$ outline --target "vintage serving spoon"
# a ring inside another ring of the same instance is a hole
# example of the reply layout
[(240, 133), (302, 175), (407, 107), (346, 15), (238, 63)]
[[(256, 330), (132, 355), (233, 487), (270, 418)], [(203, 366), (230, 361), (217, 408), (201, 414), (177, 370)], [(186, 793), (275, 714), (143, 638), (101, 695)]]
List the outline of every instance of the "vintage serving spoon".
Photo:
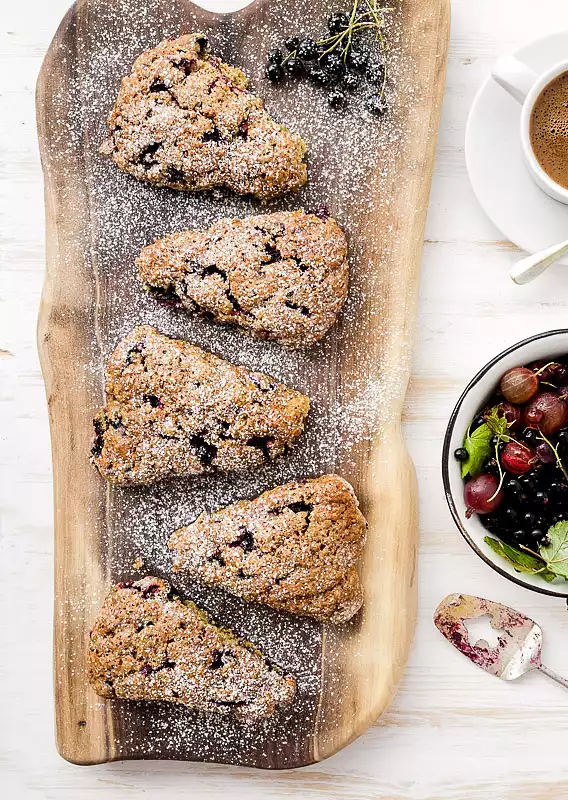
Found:
[(552, 246), (520, 260), (510, 269), (509, 275), (515, 283), (522, 285), (530, 282), (541, 275), (548, 268), (559, 258), (568, 252), (568, 240)]
[[(466, 594), (451, 594), (442, 601), (435, 612), (434, 621), (441, 633), (461, 652), (477, 665), (491, 674), (505, 680), (513, 680), (532, 670), (537, 669), (568, 689), (568, 680), (560, 676), (541, 663), (542, 629), (535, 622), (513, 609), (502, 604)], [(492, 648), (484, 638), (471, 643), (466, 622), (488, 616), (491, 627), (496, 631), (497, 642)]]

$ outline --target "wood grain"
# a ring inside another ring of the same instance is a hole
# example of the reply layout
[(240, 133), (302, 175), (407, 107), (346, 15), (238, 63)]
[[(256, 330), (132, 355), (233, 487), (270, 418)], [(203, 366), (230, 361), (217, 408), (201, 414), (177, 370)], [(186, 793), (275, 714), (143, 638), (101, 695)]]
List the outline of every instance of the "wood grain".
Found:
[[(297, 376), (296, 385), (321, 400), (349, 402), (351, 388), (362, 371), (376, 385), (389, 385), (376, 412), (376, 435), (324, 458), (318, 450), (318, 466), (335, 469), (354, 483), (370, 523), (369, 545), (361, 568), (367, 594), (365, 612), (357, 621), (338, 630), (295, 621), (283, 622), (267, 612), (260, 623), (266, 634), (276, 625), (283, 625), (283, 644), (302, 638), (307, 662), (320, 664), (316, 689), (307, 687), (290, 716), (243, 743), (234, 723), (218, 723), (209, 751), (197, 739), (204, 729), (194, 713), (99, 701), (85, 685), (84, 661), (89, 627), (98, 603), (112, 581), (124, 577), (132, 562), (128, 532), (121, 529), (129, 504), (120, 492), (107, 490), (88, 463), (92, 413), (102, 401), (102, 364), (126, 319), (113, 294), (112, 278), (122, 277), (127, 284), (135, 244), (110, 258), (98, 245), (107, 233), (101, 220), (97, 143), (100, 139), (100, 121), (77, 116), (77, 80), (96, 60), (102, 25), (121, 62), (99, 76), (101, 87), (115, 85), (130, 56), (125, 45), (125, 30), (134, 30), (145, 47), (155, 43), (155, 29), (163, 15), (163, 33), (200, 27), (226, 43), (222, 56), (241, 65), (260, 84), (266, 29), (284, 39), (285, 26), (306, 17), (304, 0), (289, 3), (285, 20), (267, 4), (258, 4), (234, 15), (219, 18), (182, 1), (154, 5), (139, 25), (137, 3), (82, 0), (69, 11), (52, 44), (38, 82), (38, 122), (46, 189), (47, 271), (39, 327), (40, 350), (48, 397), (54, 459), (56, 556), (55, 663), (58, 748), (65, 759), (84, 764), (127, 758), (169, 758), (224, 761), (273, 768), (297, 766), (324, 759), (363, 732), (387, 707), (401, 674), (412, 637), (416, 607), (416, 490), (414, 473), (400, 434), (400, 416), (409, 373), (420, 258), (444, 76), (449, 13), (445, 0), (409, 1), (403, 5), (404, 53), (412, 67), (413, 85), (405, 89), (420, 100), (413, 109), (404, 103), (404, 138), (385, 181), (378, 162), (357, 179), (349, 202), (331, 209), (357, 243), (351, 268), (357, 273), (353, 292), (360, 297), (356, 325), (342, 325), (317, 352), (286, 364)], [(307, 205), (334, 193), (316, 153), (307, 191), (286, 203)], [(162, 203), (160, 223), (143, 233), (159, 234), (173, 202), (194, 213), (200, 198), (150, 197), (146, 188), (135, 188), (150, 211)], [(246, 621), (221, 598), (209, 598), (217, 616), (246, 630)], [(188, 734), (174, 742), (148, 735), (162, 723), (181, 725)], [(303, 461), (300, 447), (289, 468), (308, 474), (311, 469), (309, 432)], [(281, 119), (286, 117), (286, 95), (271, 94), (270, 106)], [(180, 332), (200, 341), (201, 328), (176, 319)], [(308, 5), (315, 19), (327, 15), (331, 5), (320, 1)], [(391, 203), (357, 203), (380, 190)], [(183, 484), (184, 492), (206, 492), (202, 484)], [(329, 135), (335, 147), (345, 146), (331, 126)], [(228, 750), (224, 741), (239, 742), (238, 750)], [(296, 130), (306, 122), (299, 107)], [(376, 263), (376, 270), (362, 270), (364, 263)], [(140, 494), (140, 502), (150, 503), (152, 496)], [(269, 469), (261, 480), (270, 485)], [(259, 352), (251, 346), (247, 358)]]

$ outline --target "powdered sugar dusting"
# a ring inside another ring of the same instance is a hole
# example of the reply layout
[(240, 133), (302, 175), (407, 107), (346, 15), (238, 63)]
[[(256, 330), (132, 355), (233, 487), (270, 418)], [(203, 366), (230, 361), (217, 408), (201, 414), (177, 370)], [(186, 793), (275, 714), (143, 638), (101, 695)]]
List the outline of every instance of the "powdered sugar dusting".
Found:
[[(291, 480), (337, 471), (356, 482), (356, 457), (378, 439), (386, 423), (398, 418), (409, 367), (408, 344), (391, 351), (391, 336), (406, 327), (407, 308), (390, 308), (387, 289), (392, 281), (390, 260), (401, 244), (397, 230), (376, 231), (376, 226), (408, 188), (400, 177), (402, 165), (416, 166), (405, 132), (419, 96), (400, 9), (389, 15), (389, 114), (377, 121), (366, 112), (361, 94), (352, 95), (347, 112), (330, 111), (324, 91), (306, 82), (273, 86), (263, 77), (266, 52), (290, 33), (311, 35), (323, 32), (328, 14), (337, 9), (332, 1), (272, 3), (255, 13), (256, 25), (247, 11), (227, 19), (201, 14), (180, 0), (165, 4), (136, 0), (90, 0), (77, 20), (77, 52), (62, 50), (59, 57), (77, 61), (76, 81), (54, 97), (62, 109), (59, 124), (50, 133), (50, 147), (58, 152), (60, 174), (64, 174), (78, 147), (84, 154), (90, 219), (76, 221), (90, 230), (90, 249), (82, 266), (94, 276), (96, 309), (91, 350), (79, 366), (80, 378), (97, 387), (93, 400), (93, 414), (103, 401), (103, 368), (117, 341), (139, 324), (151, 324), (163, 333), (188, 340), (227, 359), (267, 373), (310, 396), (312, 409), (305, 432), (290, 453), (254, 474), (217, 476), (167, 482), (157, 486), (108, 491), (106, 568), (112, 581), (141, 577), (133, 562), (143, 560), (143, 574), (156, 574), (172, 582), (168, 535), (200, 514)], [(120, 81), (140, 53), (164, 39), (201, 29), (209, 38), (213, 52), (244, 70), (271, 113), (308, 142), (309, 182), (299, 193), (269, 204), (219, 193), (194, 195), (153, 188), (124, 174), (98, 152)], [(157, 304), (139, 286), (134, 261), (143, 246), (169, 233), (190, 228), (205, 229), (218, 219), (300, 208), (314, 213), (324, 205), (350, 238), (351, 292), (340, 321), (323, 342), (305, 352), (253, 340), (240, 330), (189, 317), (184, 310)], [(118, 704), (117, 754), (132, 757), (172, 757), (244, 763), (296, 763), (307, 760), (320, 686), (321, 625), (248, 604), (218, 591), (184, 583), (177, 575), (172, 581), (177, 590), (204, 606), (215, 619), (256, 643), (275, 662), (298, 676), (298, 696), (291, 708), (257, 726), (243, 726), (227, 718), (206, 717), (179, 707)], [(60, 204), (73, 211), (72, 192), (58, 187)], [(393, 320), (393, 328), (376, 325), (376, 318)]]

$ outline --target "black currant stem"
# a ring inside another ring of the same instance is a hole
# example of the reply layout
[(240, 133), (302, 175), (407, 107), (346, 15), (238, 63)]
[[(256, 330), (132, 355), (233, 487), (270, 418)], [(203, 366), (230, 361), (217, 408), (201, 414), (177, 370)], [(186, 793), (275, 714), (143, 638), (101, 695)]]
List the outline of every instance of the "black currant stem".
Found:
[(558, 362), (551, 361), (546, 364), (533, 374), (537, 377), (543, 372), (551, 366)]
[(558, 467), (559, 467), (567, 480), (568, 480), (568, 473), (563, 464), (557, 449), (555, 445), (552, 444), (540, 430), (540, 437), (551, 449), (556, 459)]
[(384, 64), (384, 72), (380, 92), (380, 98), (383, 100), (387, 82), (387, 61), (386, 57), (388, 50), (388, 46), (383, 31), (385, 24), (385, 14), (394, 11), (394, 8), (388, 8), (378, 9), (376, 0), (366, 0), (369, 11), (374, 18), (377, 24), (376, 36), (379, 40), (381, 52), (383, 56)]
[(376, 24), (373, 22), (358, 22), (351, 24), (341, 33), (323, 40), (320, 40), (316, 43), (320, 45), (325, 45), (332, 42), (331, 46), (324, 52), (320, 58), (336, 49), (346, 37), (350, 37), (354, 32), (365, 29), (376, 28)]
[[(388, 51), (388, 46), (383, 31), (385, 27), (385, 14), (394, 11), (392, 7), (379, 8), (376, 0), (365, 0), (366, 11), (360, 9), (360, 0), (354, 0), (348, 24), (345, 30), (339, 33), (320, 40), (316, 40), (316, 44), (320, 46), (327, 46), (323, 53), (317, 57), (318, 62), (335, 50), (343, 43), (343, 62), (347, 63), (348, 54), (352, 46), (353, 33), (364, 30), (374, 29), (376, 33), (376, 38), (379, 42), (383, 61), (383, 73), (379, 95), (380, 101), (384, 99), (387, 80), (387, 74), (386, 55)], [(298, 55), (297, 48), (287, 54), (281, 62), (282, 67), (292, 58)]]
[(504, 473), (500, 462), (499, 455), (499, 443), (500, 439), (499, 438), (495, 446), (495, 455), (498, 467), (499, 473), (500, 478), (498, 486), (494, 494), (489, 498), (488, 503), (491, 503), (497, 496), (501, 490), (503, 485), (504, 479)]
[(291, 57), (296, 57), (297, 53), (297, 50), (292, 50), (294, 51), (289, 52), (287, 56), (282, 60), (281, 64), (282, 68)]
[(346, 63), (348, 52), (351, 47), (352, 43), (352, 27), (357, 17), (357, 13), (359, 0), (355, 0), (350, 18), (348, 40), (343, 53), (344, 63)]
[(387, 50), (387, 46), (386, 41), (382, 29), (378, 29), (377, 34), (380, 44), (381, 51), (383, 55), (383, 66), (384, 68), (383, 79), (380, 91), (380, 96), (381, 100), (383, 100), (386, 87), (387, 79), (387, 61), (386, 56)]

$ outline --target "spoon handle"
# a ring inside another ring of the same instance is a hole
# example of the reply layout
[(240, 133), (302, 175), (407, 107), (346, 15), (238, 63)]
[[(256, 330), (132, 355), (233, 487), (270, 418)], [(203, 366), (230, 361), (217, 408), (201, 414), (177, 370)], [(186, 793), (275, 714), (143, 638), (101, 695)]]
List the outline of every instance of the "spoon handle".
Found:
[(559, 258), (568, 251), (568, 240), (565, 241), (522, 259), (511, 268), (509, 274), (513, 281), (520, 285), (526, 284), (540, 275)]
[(538, 667), (538, 669), (550, 678), (564, 687), (568, 689), (568, 679), (565, 678), (559, 675), (541, 663)]

